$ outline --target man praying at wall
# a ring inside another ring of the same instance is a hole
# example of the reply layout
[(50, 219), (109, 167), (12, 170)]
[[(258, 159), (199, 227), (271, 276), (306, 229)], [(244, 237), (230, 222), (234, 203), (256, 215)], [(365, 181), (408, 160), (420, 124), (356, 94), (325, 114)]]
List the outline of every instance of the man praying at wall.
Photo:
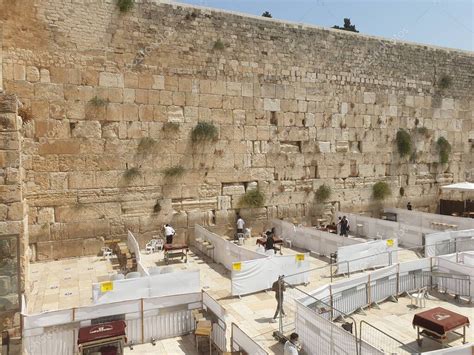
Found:
[(168, 224), (167, 223), (164, 227), (165, 230), (166, 244), (172, 244), (173, 242), (173, 237), (175, 234), (175, 230)]

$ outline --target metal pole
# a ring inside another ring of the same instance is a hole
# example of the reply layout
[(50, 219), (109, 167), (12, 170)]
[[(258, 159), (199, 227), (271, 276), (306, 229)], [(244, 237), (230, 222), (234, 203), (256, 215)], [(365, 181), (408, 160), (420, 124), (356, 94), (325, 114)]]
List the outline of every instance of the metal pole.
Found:
[(142, 345), (144, 342), (144, 301), (142, 297), (141, 299), (141, 335)]
[(281, 334), (282, 336), (283, 334), (283, 323), (282, 316), (283, 310), (283, 291), (282, 286), (283, 288), (283, 282), (284, 282), (282, 278), (279, 278), (278, 281), (278, 286), (279, 300), (277, 300), (277, 311), (279, 311), (279, 330)]

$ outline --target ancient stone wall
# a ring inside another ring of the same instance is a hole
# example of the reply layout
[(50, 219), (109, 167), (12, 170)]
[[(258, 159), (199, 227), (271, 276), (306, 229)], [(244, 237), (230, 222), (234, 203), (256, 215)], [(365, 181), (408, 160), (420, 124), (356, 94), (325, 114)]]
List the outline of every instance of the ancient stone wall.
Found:
[[(409, 199), (415, 207), (436, 210), (439, 183), (463, 180), (472, 169), (473, 107), (473, 53), (382, 40), (361, 35), (215, 11), (143, 1), (126, 13), (119, 12), (114, 1), (77, 1), (41, 0), (28, 7), (22, 0), (0, 11), (4, 19), (3, 76), (5, 91), (17, 94), (33, 119), (23, 127), (23, 166), (25, 170), (25, 192), (29, 207), (30, 242), (37, 260), (97, 253), (104, 239), (123, 237), (129, 228), (143, 241), (155, 234), (166, 221), (175, 224), (180, 238), (186, 238), (195, 223), (209, 224), (230, 233), (242, 194), (257, 186), (265, 194), (264, 208), (241, 210), (257, 231), (268, 218), (278, 217), (310, 222), (333, 209), (369, 211), (381, 205), (372, 199), (372, 185), (381, 180), (391, 185), (392, 195), (384, 204), (404, 206)], [(218, 140), (193, 144), (191, 134), (198, 122), (212, 122), (218, 129)], [(409, 132), (416, 146), (416, 153), (400, 159), (394, 138), (401, 127)], [(448, 164), (440, 164), (435, 141), (442, 135), (453, 145)], [(316, 201), (314, 191), (325, 182), (333, 191), (326, 205)]]
[(22, 123), (17, 114), (17, 98), (13, 95), (0, 94), (0, 330), (16, 328), (18, 330), (20, 323), (19, 313), (20, 305), (19, 292), (24, 292), (28, 265), (28, 225), (27, 208), (22, 189), (21, 148), (21, 139), (20, 130)]

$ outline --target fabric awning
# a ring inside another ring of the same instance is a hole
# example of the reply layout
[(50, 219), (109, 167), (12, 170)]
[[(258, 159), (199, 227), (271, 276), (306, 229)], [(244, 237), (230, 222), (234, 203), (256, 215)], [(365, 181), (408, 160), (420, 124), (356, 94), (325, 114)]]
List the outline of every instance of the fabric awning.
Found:
[(442, 186), (441, 189), (446, 190), (466, 191), (474, 191), (474, 183), (466, 182), (459, 182), (461, 183), (456, 183), (448, 185)]

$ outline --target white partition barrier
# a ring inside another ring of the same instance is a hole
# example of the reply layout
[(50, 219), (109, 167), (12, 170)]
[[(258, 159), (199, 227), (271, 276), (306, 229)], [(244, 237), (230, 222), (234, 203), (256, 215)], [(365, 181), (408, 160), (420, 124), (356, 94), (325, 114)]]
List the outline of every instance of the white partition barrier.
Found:
[(350, 246), (339, 247), (337, 251), (337, 274), (339, 274), (364, 270), (370, 267), (378, 267), (390, 265), (398, 263), (398, 239), (390, 239), (386, 240), (380, 240), (357, 244)]
[(474, 219), (470, 218), (457, 217), (437, 214), (429, 213), (413, 210), (409, 210), (397, 208), (384, 208), (384, 212), (388, 212), (397, 214), (397, 219), (398, 221), (408, 225), (418, 226), (427, 229), (432, 229), (433, 227), (432, 223), (443, 223), (457, 226), (457, 230), (474, 229)]
[[(201, 308), (202, 302), (201, 292), (143, 299), (136, 299), (123, 302), (89, 306), (32, 315), (22, 313), (23, 319), (23, 353), (32, 355), (69, 354), (75, 354), (77, 334), (80, 327), (90, 325), (92, 320), (97, 318), (123, 315), (127, 324), (126, 332), (128, 340), (138, 344), (152, 339), (150, 338), (160, 339), (187, 334), (193, 330), (194, 324), (191, 314), (192, 309)], [(144, 326), (142, 335), (142, 317)]]
[(212, 339), (215, 345), (219, 348), (221, 352), (227, 352), (226, 328), (227, 330), (226, 323), (227, 313), (224, 307), (222, 306), (207, 293), (203, 291), (202, 295), (202, 299), (203, 307), (212, 313), (217, 319), (217, 323), (214, 323), (212, 330)]
[(267, 256), (239, 246), (206, 229), (199, 225), (195, 225), (195, 231), (196, 239), (199, 239), (210, 242), (214, 247), (212, 252), (212, 256), (215, 261), (225, 266), (228, 270), (232, 270), (232, 264), (235, 262), (262, 258), (266, 258)]
[(474, 267), (474, 253), (473, 253), (466, 252), (462, 253), (462, 258), (463, 264)]
[[(470, 285), (463, 285), (456, 279), (446, 279), (440, 280), (439, 278), (435, 278), (438, 285), (441, 289), (445, 289), (449, 292), (459, 295), (464, 296), (474, 296), (474, 267), (469, 265), (457, 263), (455, 257), (450, 259), (450, 256), (445, 257), (436, 257), (436, 265), (439, 271), (445, 273), (453, 272), (456, 274), (469, 275), (470, 279)], [(448, 260), (453, 259), (455, 260)]]
[(284, 279), (291, 284), (300, 284), (307, 283), (309, 277), (308, 272), (310, 265), (306, 254), (297, 254), (295, 255), (276, 256), (266, 258), (240, 262), (234, 265), (231, 276), (232, 296), (239, 296), (265, 290), (271, 288), (272, 284), (277, 280), (279, 275), (294, 275)]
[(337, 251), (338, 247), (363, 243), (366, 241), (356, 238), (349, 238), (313, 228), (303, 227), (296, 227), (292, 224), (288, 222), (280, 220), (272, 220), (272, 225), (276, 230), (276, 234), (286, 240), (290, 240), (293, 246), (323, 255), (329, 255)]
[[(338, 354), (348, 354), (346, 355), (358, 354), (358, 345), (357, 338), (349, 332), (345, 330), (341, 327), (322, 317), (318, 314), (301, 303), (297, 301), (295, 306), (297, 307), (295, 324), (297, 332), (299, 336), (299, 341), (307, 353), (312, 355), (321, 354), (335, 355)], [(362, 354), (384, 354), (363, 341), (360, 345), (362, 349)]]
[(351, 234), (359, 233), (363, 236), (371, 238), (382, 239), (399, 239), (399, 243), (408, 247), (418, 247), (423, 245), (423, 234), (428, 233), (432, 233), (433, 229), (423, 228), (418, 226), (414, 226), (398, 222), (389, 221), (350, 213), (338, 212), (337, 216), (346, 216), (350, 222), (351, 230)]
[(428, 257), (441, 255), (461, 251), (465, 251), (474, 250), (474, 229), (468, 229), (470, 230), (449, 231), (427, 234), (425, 237), (425, 256)]
[(92, 291), (94, 304), (100, 304), (123, 301), (127, 300), (140, 298), (159, 297), (184, 293), (198, 292), (200, 289), (200, 277), (199, 270), (193, 270), (191, 271), (177, 271), (169, 273), (161, 274), (130, 279), (118, 280), (93, 284)]
[(257, 343), (248, 335), (244, 332), (234, 323), (232, 323), (231, 328), (231, 343), (233, 351), (245, 351), (245, 353), (253, 355), (265, 355), (270, 354)]

